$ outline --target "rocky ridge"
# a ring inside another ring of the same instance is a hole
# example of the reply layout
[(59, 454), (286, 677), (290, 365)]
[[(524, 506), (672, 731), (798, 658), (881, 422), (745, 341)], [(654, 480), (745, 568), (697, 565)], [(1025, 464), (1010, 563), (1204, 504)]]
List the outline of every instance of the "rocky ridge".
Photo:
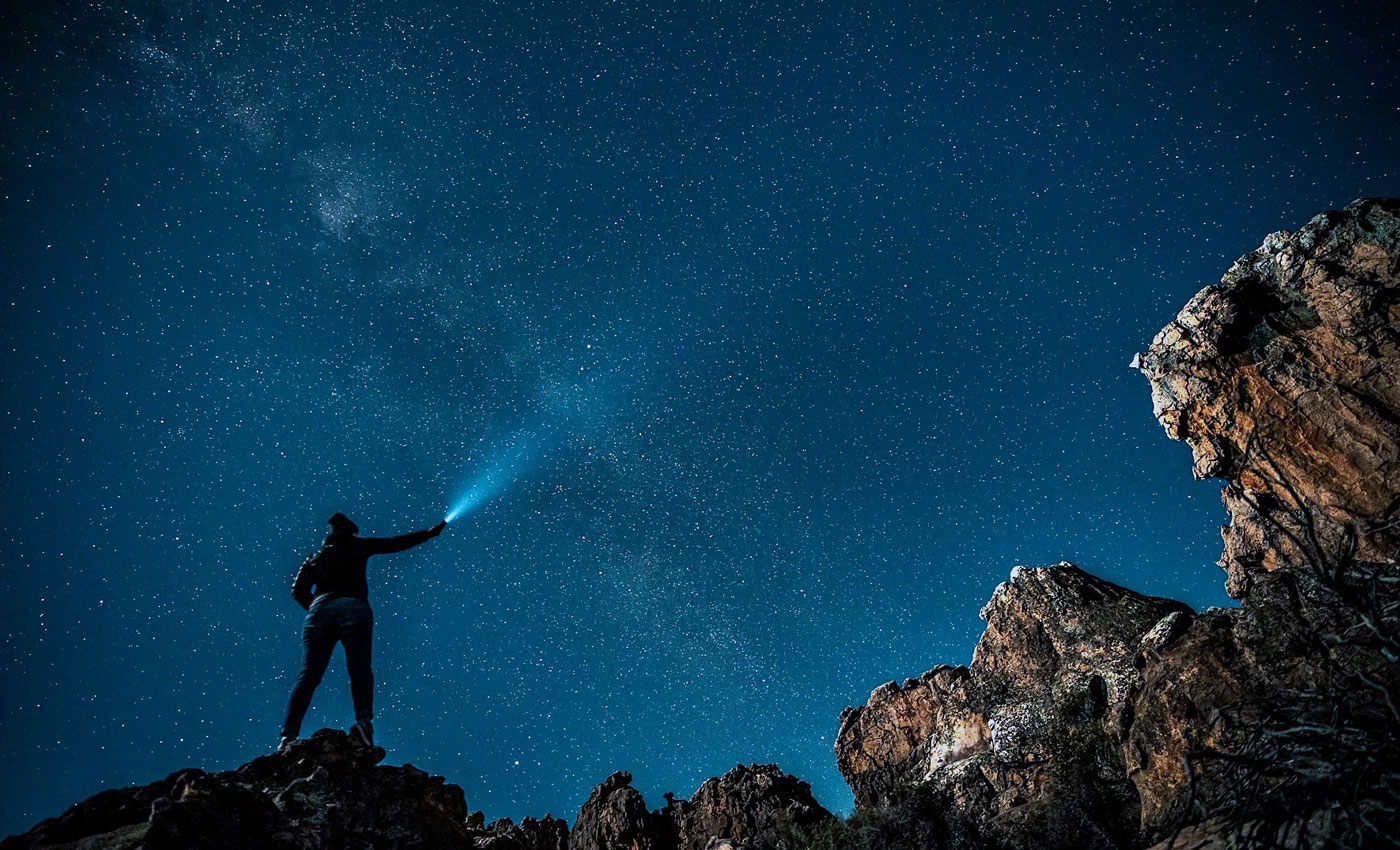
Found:
[(988, 624), (969, 668), (937, 667), (919, 678), (878, 688), (865, 706), (845, 712), (836, 746), (838, 764), (863, 808), (888, 806), (917, 789), (926, 816), (955, 824), (935, 846), (1072, 848), (1145, 846), (1189, 837), (1191, 848), (1364, 846), (1393, 836), (1400, 804), (1400, 713), (1395, 708), (1400, 679), (1400, 268), (1400, 200), (1370, 199), (1316, 217), (1296, 233), (1278, 232), (1233, 265), (1218, 285), (1203, 289), (1133, 362), (1150, 380), (1155, 414), (1170, 436), (1191, 445), (1196, 478), (1220, 477), (1231, 522), (1222, 530), (1227, 588), (1242, 606), (1201, 613), (1096, 581), (1068, 565), (1013, 573), (982, 613)]
[(1, 844), (0, 850), (208, 847), (337, 848), (480, 848), (536, 850), (710, 850), (905, 848), (1194, 848), (1391, 846), (1400, 828), (1400, 412), (1400, 200), (1367, 199), (1317, 217), (1295, 233), (1274, 233), (1189, 303), (1133, 363), (1151, 382), (1154, 413), (1170, 436), (1191, 446), (1196, 477), (1220, 477), (1230, 522), (1222, 531), (1227, 588), (1241, 607), (1195, 612), (1172, 600), (1143, 596), (1066, 564), (1013, 571), (980, 612), (988, 624), (968, 666), (939, 666), (901, 684), (887, 683), (840, 717), (835, 759), (858, 804), (848, 822), (834, 818), (812, 798), (808, 785), (770, 765), (741, 766), (705, 782), (693, 796), (651, 811), (624, 771), (606, 778), (585, 802), (571, 831), (558, 819), (492, 822), (467, 810), (461, 789), (409, 766), (382, 766), (383, 750), (357, 750), (342, 733), (323, 730), (283, 755), (269, 755), (222, 774), (187, 769), (150, 785), (103, 792)]
[(569, 843), (570, 850), (718, 850), (768, 846), (774, 835), (800, 833), (834, 819), (812, 796), (809, 785), (770, 765), (737, 765), (722, 776), (706, 780), (689, 800), (678, 800), (668, 793), (664, 808), (649, 812), (640, 793), (631, 787), (631, 774), (616, 772), (596, 788), (581, 809)]
[(542, 819), (526, 818), (517, 824), (503, 817), (487, 824), (481, 812), (469, 812), (462, 789), (410, 765), (380, 766), (386, 751), (355, 746), (345, 733), (325, 728), (281, 753), (264, 755), (232, 771), (209, 773), (196, 769), (180, 771), (152, 784), (104, 791), (21, 834), (0, 841), (0, 850), (168, 850), (179, 848), (269, 848), (273, 850), (359, 850), (593, 850), (606, 847), (633, 850), (743, 850), (778, 832), (795, 833), (834, 818), (812, 798), (809, 785), (770, 765), (740, 765), (720, 777), (709, 779), (687, 801), (668, 794), (665, 808), (650, 812), (626, 772), (615, 773), (598, 786), (584, 805), (572, 833), (565, 821), (547, 815)]
[[(885, 805), (910, 782), (926, 782), (963, 816), (1006, 843), (1019, 844), (1049, 827), (1049, 822), (1074, 821), (1082, 847), (1117, 847), (1136, 830), (1136, 800), (1125, 770), (1119, 741), (1129, 713), (1136, 680), (1132, 651), (1146, 632), (1191, 612), (1176, 601), (1140, 595), (1064, 563), (1048, 568), (1014, 570), (980, 613), (988, 623), (969, 667), (939, 667), (898, 687), (893, 681), (875, 690), (865, 706), (844, 711), (836, 744), (838, 766), (855, 793), (857, 806)], [(1034, 804), (1046, 798), (1058, 800), (1054, 807)]]
[(461, 788), (409, 765), (398, 767), (380, 765), (386, 754), (383, 749), (354, 746), (344, 732), (325, 729), (291, 745), (286, 752), (261, 756), (233, 771), (210, 773), (197, 769), (182, 770), (149, 785), (104, 791), (39, 824), (27, 832), (0, 842), (2, 850), (133, 848), (156, 850), (183, 848), (284, 848), (288, 850), (330, 850), (334, 848), (369, 847), (409, 850), (454, 847), (487, 850), (565, 850), (569, 834), (565, 821), (548, 816), (515, 824), (504, 818), (485, 825), (482, 813), (469, 811)]

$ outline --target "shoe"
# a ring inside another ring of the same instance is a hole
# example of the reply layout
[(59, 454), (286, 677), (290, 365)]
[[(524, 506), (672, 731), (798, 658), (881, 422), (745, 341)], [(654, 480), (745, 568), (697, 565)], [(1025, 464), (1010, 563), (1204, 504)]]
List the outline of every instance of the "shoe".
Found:
[(289, 752), (291, 745), (298, 740), (294, 737), (283, 735), (280, 740), (277, 750), (277, 754), (285, 755)]
[(350, 728), (350, 737), (351, 741), (370, 749), (374, 748), (373, 731), (372, 720), (360, 720)]

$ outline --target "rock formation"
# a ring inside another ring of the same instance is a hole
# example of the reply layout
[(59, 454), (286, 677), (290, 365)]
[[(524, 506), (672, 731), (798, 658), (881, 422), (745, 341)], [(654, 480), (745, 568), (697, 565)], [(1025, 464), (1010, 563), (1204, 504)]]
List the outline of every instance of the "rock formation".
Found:
[[(1395, 700), (1400, 683), (1397, 604), (1400, 600), (1400, 283), (1400, 200), (1371, 198), (1316, 217), (1296, 233), (1276, 232), (1231, 267), (1220, 283), (1197, 294), (1135, 362), (1152, 383), (1154, 411), (1170, 436), (1189, 443), (1196, 477), (1224, 478), (1223, 501), (1232, 521), (1222, 531), (1227, 591), (1243, 601), (1239, 610), (1212, 611), (1141, 651), (1138, 661), (1143, 677), (1125, 754), (1142, 800), (1142, 823), (1148, 834), (1160, 834), (1204, 815), (1226, 810), (1256, 828), (1287, 833), (1295, 846), (1307, 845), (1309, 835), (1354, 836), (1370, 833), (1354, 821), (1387, 809), (1392, 823), (1399, 790)], [(1339, 811), (1338, 787), (1364, 787)]]
[(793, 835), (834, 818), (811, 795), (810, 786), (771, 765), (738, 765), (720, 777), (706, 780), (689, 800), (678, 800), (668, 793), (665, 807), (649, 812), (640, 793), (630, 787), (631, 774), (617, 772), (598, 786), (580, 811), (569, 844), (570, 850), (716, 850), (772, 847), (779, 836)]
[(376, 850), (671, 850), (758, 850), (774, 846), (774, 837), (801, 834), (804, 829), (834, 818), (811, 797), (810, 786), (770, 765), (738, 766), (720, 777), (706, 780), (689, 800), (676, 800), (669, 794), (664, 808), (650, 812), (626, 773), (615, 773), (597, 787), (581, 810), (572, 835), (563, 820), (526, 818), (518, 824), (504, 818), (485, 824), (482, 812), (469, 812), (461, 788), (409, 765), (394, 767), (378, 765), (386, 751), (358, 748), (342, 732), (326, 729), (292, 745), (287, 753), (261, 756), (235, 770), (219, 773), (188, 769), (148, 785), (104, 791), (22, 834), (0, 841), (0, 850), (162, 850), (270, 848), (274, 850), (335, 850), (372, 847)]
[(626, 772), (616, 772), (596, 787), (581, 809), (570, 837), (569, 850), (611, 850), (616, 847), (631, 850), (656, 850), (674, 846), (676, 841), (674, 824), (667, 818), (648, 809), (641, 793), (631, 787), (632, 775)]
[(953, 810), (993, 843), (1016, 847), (1037, 836), (1062, 836), (1064, 846), (1113, 848), (1136, 836), (1137, 800), (1123, 764), (1120, 742), (1138, 677), (1132, 659), (1141, 637), (1156, 626), (1190, 615), (1189, 609), (1174, 601), (1139, 595), (1064, 563), (1048, 568), (1014, 570), (980, 613), (988, 623), (969, 668), (939, 667), (898, 687), (892, 682), (875, 690), (866, 706), (843, 712), (836, 744), (837, 764), (855, 793), (857, 806), (882, 805), (910, 782), (928, 782)]
[(568, 834), (566, 822), (547, 816), (542, 820), (526, 819), (518, 826), (505, 819), (484, 827), (481, 812), (469, 813), (461, 788), (409, 765), (400, 767), (376, 766), (386, 755), (382, 748), (367, 750), (354, 746), (343, 732), (324, 730), (292, 745), (287, 753), (264, 755), (233, 771), (211, 774), (197, 769), (183, 770), (150, 785), (105, 791), (19, 835), (0, 841), (2, 850), (41, 850), (45, 848), (184, 850), (191, 848), (282, 848), (300, 850), (372, 847), (393, 850), (453, 848), (488, 850), (565, 850)]
[(1223, 531), (1227, 588), (1243, 605), (1201, 614), (1094, 580), (1069, 565), (1015, 573), (982, 612), (988, 624), (969, 668), (937, 667), (919, 678), (878, 688), (865, 706), (844, 712), (836, 746), (838, 763), (861, 808), (873, 810), (916, 788), (947, 828), (939, 846), (1041, 847), (1144, 846), (1178, 837), (1193, 847), (1357, 846), (1394, 832), (1400, 800), (1400, 466), (1400, 200), (1371, 199), (1317, 217), (1295, 234), (1277, 233), (1233, 265), (1220, 284), (1202, 290), (1133, 362), (1151, 381), (1154, 412), (1171, 437), (1189, 442), (1196, 478), (1221, 477), (1231, 522)]
[(1223, 531), (1228, 591), (1242, 599), (1262, 573), (1349, 551), (1357, 561), (1394, 561), (1400, 542), (1400, 331), (1400, 200), (1370, 199), (1318, 216), (1296, 233), (1271, 233), (1260, 248), (1236, 261), (1220, 282), (1199, 292), (1134, 362), (1151, 383), (1154, 412), (1170, 437), (1186, 441), (1192, 451), (1196, 478), (1225, 478), (1224, 501), (1232, 521)]

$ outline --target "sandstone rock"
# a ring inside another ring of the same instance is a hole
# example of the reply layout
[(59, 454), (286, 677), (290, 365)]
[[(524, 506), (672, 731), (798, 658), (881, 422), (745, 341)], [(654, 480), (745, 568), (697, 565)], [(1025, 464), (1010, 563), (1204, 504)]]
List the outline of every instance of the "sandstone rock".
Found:
[(987, 625), (969, 668), (938, 667), (897, 687), (893, 682), (875, 690), (866, 706), (844, 711), (836, 744), (837, 761), (860, 806), (880, 806), (914, 782), (926, 782), (936, 790), (953, 817), (964, 819), (992, 845), (1011, 846), (1030, 839), (1042, 847), (1115, 847), (1136, 833), (1137, 799), (1123, 766), (1120, 744), (1138, 674), (1132, 663), (1140, 638), (1169, 615), (1186, 616), (1190, 610), (1179, 603), (1134, 593), (1067, 564), (1037, 569), (1017, 568), (981, 611)]
[(1236, 261), (1219, 284), (1200, 291), (1134, 362), (1151, 383), (1154, 412), (1170, 437), (1186, 441), (1192, 450), (1196, 478), (1225, 478), (1224, 500), (1232, 522), (1223, 530), (1228, 591), (1242, 598), (1260, 573), (1335, 555), (1354, 545), (1358, 561), (1393, 561), (1400, 544), (1400, 524), (1392, 524), (1400, 510), (1400, 199), (1367, 199), (1316, 217), (1296, 233), (1272, 233), (1257, 250)]
[[(1142, 674), (1125, 745), (1125, 761), (1140, 795), (1144, 833), (1164, 838), (1181, 829), (1204, 847), (1242, 847), (1253, 837), (1292, 847), (1353, 845), (1395, 821), (1400, 789), (1394, 698), (1400, 691), (1399, 641), (1400, 544), (1400, 201), (1374, 198), (1316, 217), (1297, 233), (1272, 233), (1260, 249), (1238, 260), (1220, 282), (1196, 295), (1135, 362), (1152, 383), (1154, 411), (1169, 435), (1192, 446), (1195, 477), (1224, 477), (1223, 501), (1232, 521), (1223, 530), (1227, 590), (1243, 602), (1239, 610), (1209, 612), (1144, 641), (1136, 662)], [(1340, 787), (1351, 787), (1347, 809), (1336, 797)]]
[(630, 787), (631, 775), (622, 771), (612, 775), (596, 788), (579, 813), (569, 844), (570, 850), (716, 850), (727, 847), (737, 850), (757, 850), (776, 846), (783, 837), (833, 818), (812, 796), (809, 785), (771, 765), (739, 765), (719, 777), (706, 780), (689, 800), (679, 800), (667, 793), (664, 808), (649, 812), (640, 793)]
[(120, 848), (289, 848), (324, 850), (368, 847), (407, 850), (411, 848), (492, 848), (498, 850), (563, 850), (567, 843), (567, 826), (552, 818), (484, 829), (472, 828), (461, 789), (412, 766), (380, 766), (385, 750), (357, 748), (342, 731), (324, 730), (292, 745), (285, 754), (264, 755), (233, 771), (212, 774), (197, 770), (182, 771), (153, 784), (103, 792), (24, 833), (0, 842), (4, 850), (36, 850), (80, 845), (87, 850), (116, 850)]
[(846, 709), (841, 716), (836, 748), (838, 768), (852, 789), (858, 805), (868, 805), (890, 798), (898, 789), (927, 778), (932, 772), (986, 750), (989, 736), (985, 716), (975, 707), (969, 694), (969, 673), (966, 667), (938, 666), (918, 677), (904, 681), (902, 686), (891, 681), (872, 692), (865, 707)]

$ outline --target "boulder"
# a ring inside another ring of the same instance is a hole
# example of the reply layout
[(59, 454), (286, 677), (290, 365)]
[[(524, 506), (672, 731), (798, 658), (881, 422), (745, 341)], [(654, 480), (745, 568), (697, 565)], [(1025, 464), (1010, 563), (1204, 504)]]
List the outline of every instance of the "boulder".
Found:
[(737, 765), (722, 776), (707, 779), (689, 799), (678, 799), (667, 793), (665, 807), (649, 812), (640, 793), (630, 786), (631, 775), (625, 772), (614, 773), (595, 789), (579, 813), (570, 839), (569, 850), (715, 850), (726, 847), (736, 850), (760, 850), (782, 846), (784, 841), (834, 817), (816, 802), (807, 783), (783, 772), (775, 765)]
[(1166, 618), (1191, 615), (1182, 603), (1139, 594), (1093, 576), (1066, 562), (1052, 567), (1014, 570), (980, 613), (988, 623), (969, 667), (938, 667), (900, 686), (890, 683), (875, 690), (865, 706), (844, 711), (836, 743), (837, 763), (861, 806), (887, 805), (913, 782), (931, 786), (951, 817), (993, 846), (1016, 846), (1033, 839), (1041, 847), (1117, 847), (1137, 836), (1138, 814), (1136, 795), (1122, 761), (1121, 741), (1139, 674), (1132, 662), (1140, 639)]

